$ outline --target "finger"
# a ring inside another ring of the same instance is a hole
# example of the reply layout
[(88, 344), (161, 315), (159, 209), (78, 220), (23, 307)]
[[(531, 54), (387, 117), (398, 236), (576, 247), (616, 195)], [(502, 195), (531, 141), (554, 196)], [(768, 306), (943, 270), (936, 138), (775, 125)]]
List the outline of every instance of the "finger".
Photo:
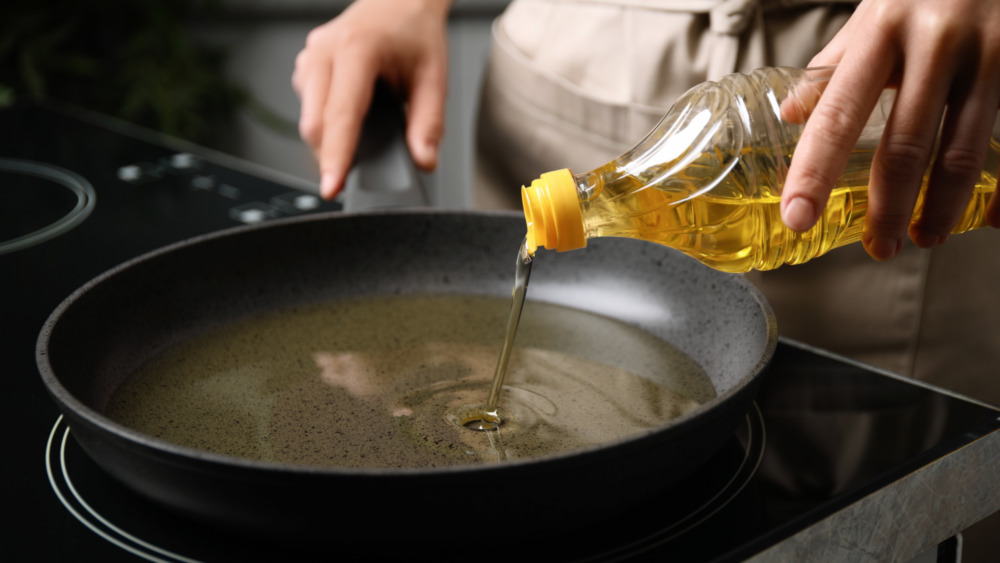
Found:
[(808, 119), (818, 103), (836, 67), (831, 65), (822, 67), (812, 67), (806, 70), (803, 76), (797, 79), (794, 85), (788, 92), (786, 96), (780, 103), (780, 116), (783, 121), (795, 124), (804, 124)]
[(327, 97), (332, 69), (328, 59), (316, 60), (304, 50), (296, 57), (295, 70), (293, 74), (293, 85), (300, 97), (301, 107), (298, 127), (301, 138), (313, 149), (314, 153), (319, 149), (322, 140), (323, 130), (323, 108)]
[(341, 190), (352, 163), (364, 118), (370, 106), (376, 75), (376, 64), (360, 54), (342, 56), (332, 72), (328, 97), (323, 110), (323, 133), (318, 155), (321, 177), (320, 190), (323, 198), (332, 199)]
[(1000, 97), (1000, 83), (991, 77), (991, 65), (979, 65), (978, 79), (970, 86), (954, 88), (950, 97), (941, 134), (939, 146), (918, 220), (910, 228), (910, 236), (917, 245), (926, 248), (943, 243), (958, 223), (967, 208), (975, 185), (980, 181)]
[(810, 61), (807, 66), (808, 77), (796, 83), (794, 90), (781, 102), (781, 118), (791, 123), (802, 124), (806, 122), (818, 103), (831, 77), (849, 45), (857, 40), (854, 35), (859, 22), (862, 18), (868, 4), (862, 2), (847, 21), (834, 36)]
[(409, 95), (407, 118), (407, 142), (414, 160), (418, 167), (428, 171), (432, 170), (437, 166), (439, 145), (444, 132), (445, 106), (447, 91), (447, 73), (445, 64), (434, 63), (417, 71)]
[(930, 69), (940, 67), (923, 63), (928, 59), (922, 59), (920, 63), (907, 64), (904, 68), (900, 87), (873, 161), (868, 193), (868, 210), (861, 240), (871, 256), (878, 260), (888, 259), (900, 251), (911, 220), (924, 175), (930, 161), (938, 129), (934, 124), (940, 124), (947, 98), (947, 89), (952, 79), (934, 73)]
[(816, 223), (829, 198), (831, 191), (844, 168), (855, 144), (881, 92), (886, 79), (891, 75), (895, 59), (886, 55), (887, 50), (877, 43), (865, 45), (845, 55), (843, 63), (839, 65), (805, 126), (795, 150), (783, 189), (781, 205), (782, 218), (786, 226), (796, 231), (806, 231)]
[(860, 21), (863, 21), (869, 3), (865, 2), (861, 2), (846, 23), (841, 27), (830, 41), (810, 60), (808, 67), (818, 67), (838, 64), (849, 45), (856, 40), (855, 34)]
[(294, 63), (290, 82), (294, 92), (301, 97), (305, 72), (303, 67), (306, 63), (307, 56), (304, 48), (296, 56)]

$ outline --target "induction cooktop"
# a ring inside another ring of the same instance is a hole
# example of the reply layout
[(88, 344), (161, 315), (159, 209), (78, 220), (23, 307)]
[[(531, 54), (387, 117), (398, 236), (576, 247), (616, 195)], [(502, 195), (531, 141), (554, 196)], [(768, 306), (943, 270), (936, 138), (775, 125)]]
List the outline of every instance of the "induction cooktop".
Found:
[[(35, 339), (48, 314), (73, 290), (101, 272), (149, 250), (207, 232), (307, 213), (339, 213), (339, 204), (318, 199), (311, 183), (76, 108), (32, 105), (0, 110), (0, 288), (7, 389), (0, 395), (9, 448), (4, 466), (3, 505), (14, 511), (4, 533), (3, 557), (16, 561), (264, 561), (411, 553), (412, 545), (395, 545), (388, 525), (385, 543), (358, 546), (348, 538), (336, 538), (322, 554), (208, 528), (170, 513), (129, 491), (102, 471), (80, 450), (41, 381), (35, 365)], [(991, 407), (788, 341), (781, 341), (754, 405), (726, 447), (681, 487), (650, 496), (644, 506), (585, 528), (546, 538), (509, 538), (498, 528), (498, 546), (568, 561), (662, 560), (664, 553), (682, 560), (739, 561), (774, 546), (868, 496), (1000, 429), (1000, 412)], [(456, 556), (478, 547), (447, 538), (416, 547), (429, 553)]]

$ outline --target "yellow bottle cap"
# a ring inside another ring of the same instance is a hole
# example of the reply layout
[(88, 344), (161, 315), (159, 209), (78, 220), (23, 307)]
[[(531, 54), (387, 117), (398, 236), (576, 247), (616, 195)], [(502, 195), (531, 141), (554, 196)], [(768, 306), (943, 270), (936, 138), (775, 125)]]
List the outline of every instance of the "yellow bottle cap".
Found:
[(583, 218), (577, 193), (576, 184), (572, 174), (567, 168), (543, 174), (528, 187), (522, 187), (522, 200), (527, 226), (527, 240), (528, 250), (533, 254), (540, 246), (559, 251), (573, 250), (586, 246), (586, 239), (583, 226)]

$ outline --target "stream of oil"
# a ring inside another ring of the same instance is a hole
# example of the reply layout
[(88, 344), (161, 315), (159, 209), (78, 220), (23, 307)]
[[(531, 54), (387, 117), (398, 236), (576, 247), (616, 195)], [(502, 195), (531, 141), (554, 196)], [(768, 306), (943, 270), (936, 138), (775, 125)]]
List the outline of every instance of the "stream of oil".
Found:
[(492, 431), (498, 429), (504, 418), (499, 409), (499, 401), (523, 309), (533, 261), (533, 256), (525, 239), (520, 246), (516, 260), (515, 275), (510, 309), (508, 313), (504, 340), (495, 370), (487, 401), (482, 405), (465, 405), (445, 415), (465, 428), (481, 431)]
[(105, 413), (125, 426), (178, 444), (231, 456), (301, 465), (359, 468), (404, 468), (458, 465), (531, 457), (601, 445), (640, 433), (690, 411), (716, 395), (710, 379), (694, 361), (656, 336), (617, 320), (576, 309), (535, 302), (525, 309), (517, 334), (522, 344), (510, 352), (500, 404), (504, 422), (493, 432), (474, 432), (462, 427), (452, 414), (465, 405), (483, 404), (497, 370), (497, 329), (508, 317), (510, 300), (496, 297), (424, 294), (357, 298), (277, 311), (239, 321), (190, 340), (155, 357), (132, 376), (112, 395)]

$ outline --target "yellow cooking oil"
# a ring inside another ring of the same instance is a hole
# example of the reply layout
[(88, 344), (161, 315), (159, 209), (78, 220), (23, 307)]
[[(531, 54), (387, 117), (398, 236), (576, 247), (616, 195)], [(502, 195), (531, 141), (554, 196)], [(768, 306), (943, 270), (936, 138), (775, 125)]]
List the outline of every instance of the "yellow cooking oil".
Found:
[[(785, 264), (800, 264), (840, 246), (860, 240), (868, 204), (868, 184), (873, 157), (893, 101), (891, 91), (884, 95), (860, 138), (817, 224), (806, 232), (794, 232), (782, 223), (779, 210), (781, 188), (805, 120), (785, 120), (785, 115), (808, 115), (807, 100), (815, 100), (833, 69), (806, 69), (764, 68), (749, 74), (736, 74), (696, 87), (679, 99), (655, 129), (631, 150), (593, 171), (576, 175), (565, 169), (544, 174), (522, 191), (531, 252), (540, 246), (558, 250), (581, 248), (590, 237), (626, 237), (656, 242), (676, 249), (718, 270), (733, 272), (773, 269)], [(1000, 166), (1000, 147), (995, 134), (990, 143), (987, 159), (968, 206), (953, 232), (958, 233), (986, 225), (986, 207), (997, 182), (996, 172)], [(923, 196), (922, 190), (915, 209), (920, 210)]]
[[(688, 190), (660, 189), (654, 174), (646, 177), (622, 174), (620, 163), (611, 163), (595, 172), (599, 184), (592, 198), (580, 202), (586, 238), (609, 236), (636, 238), (659, 243), (677, 249), (716, 269), (728, 272), (774, 269), (784, 264), (801, 264), (834, 248), (860, 240), (868, 204), (868, 174), (871, 163), (869, 155), (854, 155), (842, 179), (842, 185), (834, 190), (817, 224), (806, 232), (796, 232), (786, 227), (779, 216), (780, 191), (774, 176), (758, 178), (756, 186), (740, 169), (733, 170), (708, 192), (698, 194), (698, 176), (710, 176), (718, 170), (710, 159), (689, 166)], [(984, 170), (965, 211), (953, 232), (960, 233), (986, 225), (986, 205), (996, 186), (997, 177)], [(1000, 164), (994, 147), (989, 170), (996, 170)]]

